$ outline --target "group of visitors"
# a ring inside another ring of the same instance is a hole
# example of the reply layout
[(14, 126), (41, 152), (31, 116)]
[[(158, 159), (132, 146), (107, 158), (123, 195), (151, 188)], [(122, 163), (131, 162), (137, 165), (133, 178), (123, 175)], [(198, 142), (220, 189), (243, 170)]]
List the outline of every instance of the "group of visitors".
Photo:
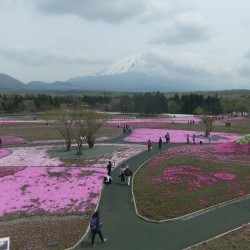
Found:
[[(98, 234), (102, 242), (103, 243), (107, 241), (107, 239), (103, 237), (101, 229), (102, 227), (102, 223), (100, 219), (100, 213), (101, 212), (97, 211), (92, 215), (90, 223), (91, 237), (91, 247), (94, 247), (95, 245), (95, 238), (96, 234)], [(130, 165), (124, 166), (126, 165), (122, 164), (120, 169), (119, 176), (121, 183), (122, 184), (126, 184), (126, 178), (127, 180), (127, 185), (130, 186), (131, 180), (132, 175), (133, 175), (132, 171), (129, 166)], [(107, 168), (107, 174), (104, 178), (104, 183), (107, 184), (111, 184), (112, 182), (111, 172), (112, 170), (112, 162), (110, 161), (108, 161)]]
[[(133, 174), (131, 169), (130, 169), (129, 165), (125, 166), (123, 163), (120, 169), (119, 178), (120, 178), (121, 184), (126, 184), (126, 178), (127, 180), (127, 185), (130, 186), (131, 178)], [(111, 184), (112, 182), (111, 172), (112, 168), (112, 162), (110, 161), (108, 161), (107, 168), (107, 174), (104, 178), (104, 183), (107, 184)]]
[(132, 131), (132, 127), (127, 124), (125, 125), (124, 123), (123, 129), (123, 133), (133, 132)]
[(125, 166), (123, 163), (120, 170), (119, 178), (120, 177), (121, 184), (126, 184), (126, 177), (127, 179), (127, 185), (130, 186), (131, 178), (133, 174), (131, 169), (130, 169), (129, 165)]
[(110, 161), (108, 161), (107, 168), (107, 174), (104, 178), (104, 183), (107, 184), (111, 184), (112, 182), (111, 172), (112, 170), (112, 162)]
[[(210, 143), (211, 145), (212, 139), (212, 135), (209, 133), (207, 137), (209, 145)], [(199, 144), (203, 144), (203, 139), (204, 141), (203, 135), (199, 135)], [(192, 140), (193, 144), (196, 144), (196, 136), (194, 133), (192, 136)], [(190, 142), (190, 135), (188, 134), (187, 133), (186, 138), (187, 144), (191, 143)]]

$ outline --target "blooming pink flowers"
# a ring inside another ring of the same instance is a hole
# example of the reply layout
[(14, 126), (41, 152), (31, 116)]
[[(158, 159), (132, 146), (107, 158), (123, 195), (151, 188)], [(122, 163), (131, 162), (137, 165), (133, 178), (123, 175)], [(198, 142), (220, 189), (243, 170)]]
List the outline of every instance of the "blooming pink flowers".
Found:
[(12, 151), (8, 149), (2, 149), (4, 148), (0, 149), (0, 158), (2, 158), (10, 154), (11, 154)]
[[(134, 129), (131, 135), (130, 135), (124, 139), (125, 141), (132, 142), (145, 142), (149, 139), (153, 142), (158, 142), (160, 136), (164, 141), (164, 138), (167, 132), (170, 134), (170, 142), (173, 143), (186, 143), (186, 139), (188, 134), (190, 135), (190, 142), (193, 142), (191, 141), (191, 137), (194, 133), (196, 136), (196, 142), (198, 142), (198, 139), (199, 135), (204, 134), (200, 131), (176, 130), (164, 129), (150, 129), (143, 128), (139, 129)], [(225, 133), (214, 132), (212, 133), (211, 133), (213, 138), (211, 142), (221, 143), (233, 141), (239, 138), (240, 138), (240, 136), (235, 134)]]
[(3, 146), (4, 145), (13, 145), (24, 144), (26, 143), (25, 139), (24, 139), (20, 137), (12, 136), (8, 135), (5, 135), (1, 136)]
[(232, 180), (236, 178), (237, 177), (233, 174), (225, 173), (215, 173), (214, 176), (216, 179), (223, 180)]
[[(187, 186), (187, 191), (192, 191), (197, 189), (201, 189), (207, 186), (213, 185), (215, 183), (223, 180), (224, 181), (229, 181), (234, 179), (237, 177), (233, 174), (229, 173), (214, 173), (208, 174), (203, 172), (201, 168), (190, 166), (175, 166), (171, 167), (168, 167), (163, 170), (163, 174), (162, 178), (154, 178), (150, 180), (153, 183), (163, 183), (163, 182), (167, 184), (182, 184)], [(180, 192), (175, 193), (171, 192), (169, 193), (172, 197), (180, 194)], [(185, 189), (181, 190), (185, 192)]]
[[(0, 208), (0, 216), (9, 215), (24, 212), (30, 215), (34, 215), (38, 212), (42, 212), (50, 214), (64, 214), (71, 213), (86, 212), (96, 205), (98, 201), (100, 192), (103, 186), (103, 178), (106, 172), (106, 169), (94, 168), (80, 168), (48, 167), (28, 167), (23, 169), (15, 169), (15, 171), (0, 168), (0, 173), (2, 173), (0, 180), (0, 195), (1, 199)], [(8, 170), (11, 174), (13, 175), (7, 175)]]

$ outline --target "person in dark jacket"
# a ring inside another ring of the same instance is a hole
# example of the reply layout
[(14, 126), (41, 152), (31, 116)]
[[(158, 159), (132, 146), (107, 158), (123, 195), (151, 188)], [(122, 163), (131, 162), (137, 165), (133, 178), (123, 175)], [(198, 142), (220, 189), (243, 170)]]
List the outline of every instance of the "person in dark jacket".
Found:
[(95, 244), (94, 245), (95, 235), (98, 234), (99, 234), (99, 236), (101, 240), (103, 243), (106, 242), (107, 239), (105, 238), (103, 238), (102, 232), (101, 230), (102, 224), (100, 220), (99, 211), (96, 211), (92, 216), (92, 218), (90, 224), (90, 228), (92, 233), (91, 242), (91, 244), (92, 248)]
[(111, 161), (108, 161), (107, 168), (108, 175), (111, 176), (112, 165)]
[(162, 147), (162, 138), (160, 136), (159, 140), (158, 145), (159, 143), (159, 149), (163, 148)]

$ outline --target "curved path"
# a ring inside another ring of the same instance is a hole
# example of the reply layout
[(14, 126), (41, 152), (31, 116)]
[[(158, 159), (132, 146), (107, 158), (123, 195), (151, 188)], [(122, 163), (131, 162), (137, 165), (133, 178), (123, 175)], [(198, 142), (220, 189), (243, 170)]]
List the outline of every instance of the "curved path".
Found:
[[(105, 244), (101, 243), (98, 234), (96, 237), (96, 249), (111, 250), (179, 250), (183, 249), (221, 234), (241, 226), (241, 225), (250, 221), (250, 198), (235, 202), (205, 213), (184, 219), (175, 220), (170, 222), (158, 223), (147, 222), (136, 215), (135, 209), (131, 193), (131, 188), (125, 185), (121, 185), (118, 178), (119, 170), (117, 167), (112, 173), (113, 180), (112, 184), (104, 188), (99, 206), (100, 213), (103, 224), (102, 234), (109, 239)], [(134, 173), (139, 166), (159, 152), (156, 146), (149, 152), (144, 152), (126, 161), (125, 164), (129, 164)], [(90, 239), (85, 239), (73, 250), (90, 249)], [(111, 141), (116, 142), (124, 136), (122, 136)], [(166, 148), (165, 144), (162, 149)]]

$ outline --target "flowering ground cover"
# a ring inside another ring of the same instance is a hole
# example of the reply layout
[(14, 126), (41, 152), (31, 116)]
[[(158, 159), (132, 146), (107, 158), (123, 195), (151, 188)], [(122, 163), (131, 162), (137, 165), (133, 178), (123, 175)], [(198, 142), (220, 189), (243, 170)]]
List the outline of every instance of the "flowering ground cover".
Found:
[(123, 118), (119, 119), (115, 118), (109, 120), (104, 124), (107, 126), (123, 127), (126, 124), (133, 127), (134, 128), (139, 128), (144, 127), (149, 128), (165, 126), (171, 124), (187, 124), (191, 121), (196, 124), (200, 124), (202, 120), (200, 119), (202, 118), (196, 117), (191, 116), (189, 117), (185, 117), (157, 118)]
[[(170, 134), (170, 139), (171, 143), (186, 143), (187, 139), (186, 140), (188, 133), (190, 136), (190, 142), (192, 142), (192, 135), (195, 134), (196, 136), (196, 142), (198, 142), (198, 138), (200, 134), (204, 135), (205, 134), (200, 131), (179, 130), (161, 129), (147, 129), (141, 128), (143, 129), (134, 129), (131, 135), (130, 135), (124, 139), (125, 141), (130, 142), (144, 142), (146, 143), (149, 139), (153, 142), (158, 142), (160, 136), (164, 140), (165, 140), (165, 136), (167, 132)], [(224, 142), (233, 141), (239, 138), (240, 138), (240, 136), (236, 134), (213, 132), (211, 133), (213, 140), (212, 138), (212, 142), (220, 143)], [(208, 143), (208, 139), (204, 139), (204, 143)]]
[(240, 228), (236, 230), (230, 232), (224, 235), (209, 241), (207, 241), (203, 243), (196, 246), (190, 248), (190, 250), (205, 250), (209, 249), (214, 250), (220, 249), (237, 250), (249, 249), (250, 247), (250, 223), (246, 224), (245, 224)]
[[(6, 175), (0, 178), (0, 195), (2, 199), (0, 206), (0, 216), (3, 221), (6, 218), (18, 217), (23, 214), (27, 216), (42, 215), (55, 215), (80, 214), (90, 212), (97, 203), (99, 198), (99, 194), (103, 185), (103, 178), (106, 174), (106, 170), (99, 168), (82, 168), (46, 167), (28, 167), (21, 170), (17, 171), (11, 175)], [(0, 176), (3, 170), (7, 170), (0, 168)]]
[(206, 144), (208, 145), (192, 145), (176, 147), (173, 147), (168, 150), (168, 154), (174, 156), (178, 155), (181, 156), (195, 157), (199, 157), (216, 160), (235, 162), (245, 163), (249, 163), (250, 161), (250, 146), (249, 135), (248, 135), (241, 137), (236, 141), (219, 144), (212, 145)]
[(0, 158), (2, 158), (12, 153), (12, 151), (8, 149), (6, 149), (0, 148)]
[(6, 145), (13, 145), (24, 144), (26, 143), (25, 139), (24, 139), (20, 137), (8, 135), (1, 135), (2, 144), (5, 146)]
[(53, 147), (49, 146), (37, 146), (35, 147), (16, 147), (11, 149), (12, 153), (12, 154), (0, 159), (0, 166), (11, 166), (9, 167), (18, 166), (58, 166), (63, 164), (64, 163), (57, 158), (50, 158), (47, 152), (49, 150)]
[(166, 152), (158, 155), (144, 165), (137, 173), (134, 178), (134, 191), (136, 203), (140, 214), (150, 219), (157, 220), (162, 220), (174, 218), (181, 216), (224, 202), (237, 198), (242, 197), (250, 193), (250, 178), (249, 165), (219, 161), (206, 160), (201, 158), (175, 156)]
[[(57, 158), (50, 158), (47, 151), (52, 150), (52, 146), (13, 148), (14, 153), (11, 158), (5, 157), (8, 160), (0, 162), (0, 194), (2, 201), (0, 205), (0, 237), (10, 236), (13, 249), (47, 249), (46, 242), (55, 240), (60, 242), (59, 247), (53, 247), (53, 249), (64, 249), (74, 245), (82, 236), (85, 232), (89, 223), (89, 217), (93, 212), (99, 198), (103, 185), (103, 178), (107, 171), (106, 166), (108, 159), (112, 161), (113, 167), (115, 167), (123, 161), (147, 149), (142, 145), (108, 145), (102, 144), (103, 151), (98, 150), (98, 145), (94, 146), (95, 153), (89, 155), (89, 158), (77, 160), (78, 156), (74, 155), (75, 159), (68, 160), (68, 162), (60, 155), (60, 160)], [(42, 165), (33, 164), (36, 162)], [(4, 163), (7, 167), (2, 167)], [(107, 148), (106, 152), (103, 148)]]

